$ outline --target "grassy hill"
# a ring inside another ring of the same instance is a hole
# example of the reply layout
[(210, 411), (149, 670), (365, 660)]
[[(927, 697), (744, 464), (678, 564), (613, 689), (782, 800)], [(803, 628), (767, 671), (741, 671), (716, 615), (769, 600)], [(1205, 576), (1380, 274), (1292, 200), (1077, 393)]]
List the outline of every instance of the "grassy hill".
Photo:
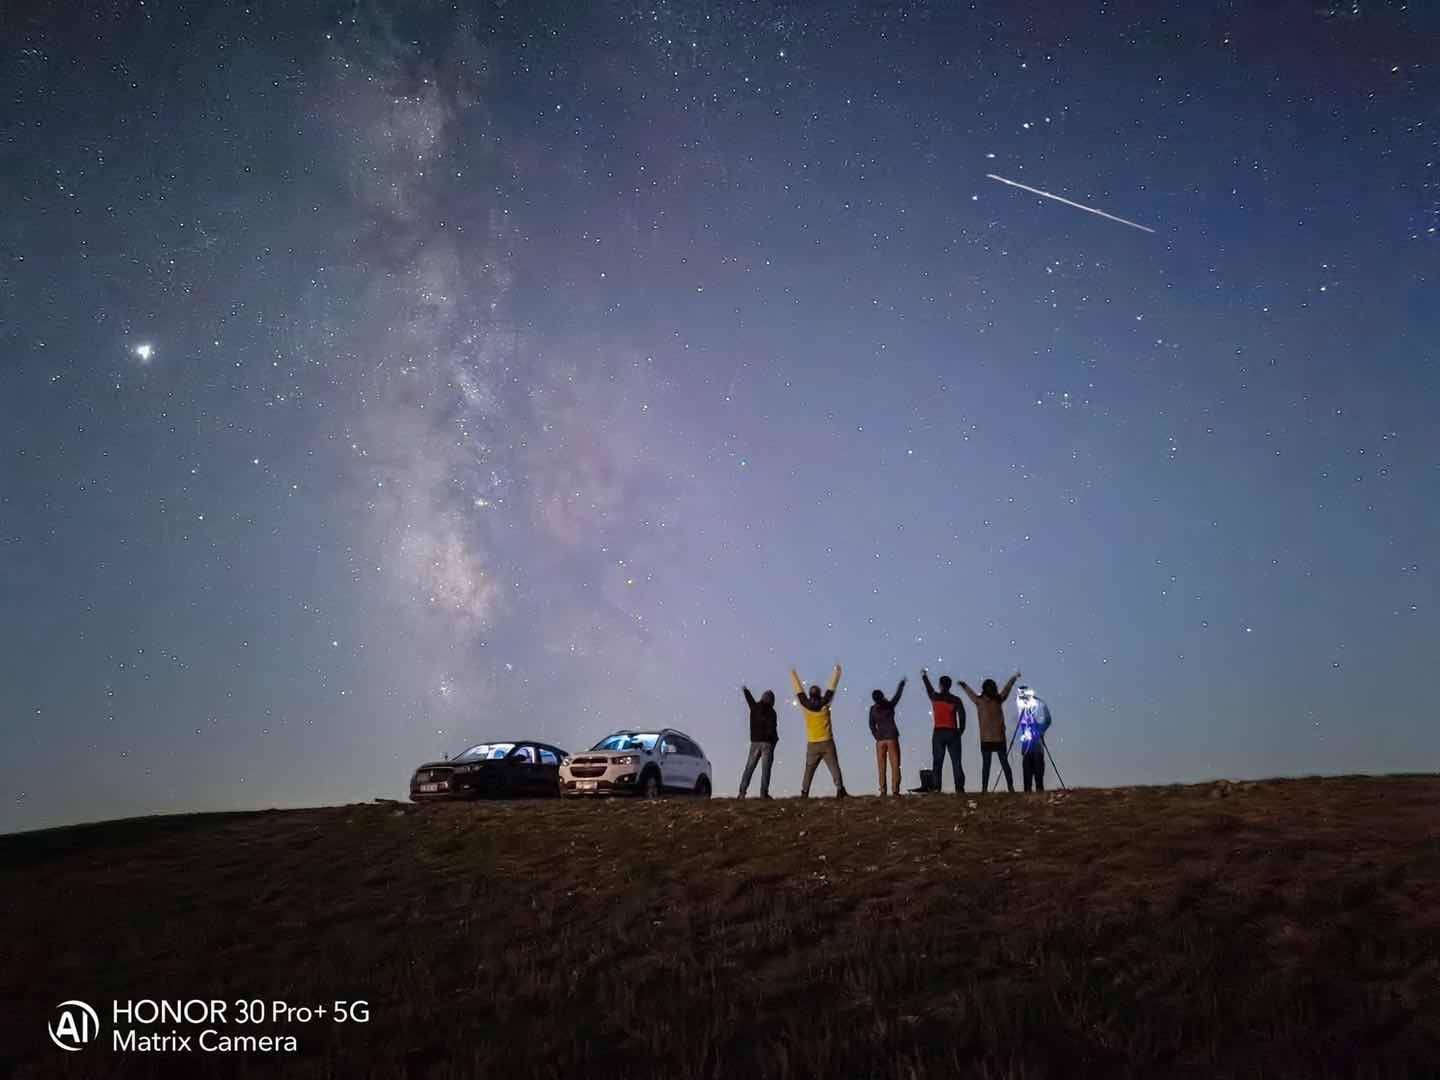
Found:
[[(360, 805), (300, 811), (143, 819), (0, 837), (0, 1069), (24, 1077), (287, 1075), (302, 1077), (911, 1077), (1435, 1075), (1440, 1069), (1440, 778), (1320, 779), (1053, 794), (625, 804)], [(297, 1053), (121, 1055), (110, 1050), (109, 1001), (141, 997), (369, 1001), (369, 1023), (262, 1024), (250, 1031), (295, 1034)], [(44, 1030), (57, 1002), (85, 998), (103, 1013), (102, 1041), (74, 1054), (53, 1048)]]

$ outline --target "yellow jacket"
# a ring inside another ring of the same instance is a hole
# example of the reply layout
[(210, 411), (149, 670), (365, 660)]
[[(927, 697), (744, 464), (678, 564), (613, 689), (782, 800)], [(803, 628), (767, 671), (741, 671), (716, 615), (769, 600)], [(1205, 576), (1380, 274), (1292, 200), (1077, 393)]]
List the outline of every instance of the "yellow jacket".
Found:
[(833, 731), (830, 704), (833, 698), (842, 674), (841, 666), (836, 663), (828, 689), (821, 699), (822, 705), (817, 709), (811, 708), (804, 683), (793, 668), (790, 672), (798, 701), (805, 716), (807, 741), (813, 743), (833, 740)]

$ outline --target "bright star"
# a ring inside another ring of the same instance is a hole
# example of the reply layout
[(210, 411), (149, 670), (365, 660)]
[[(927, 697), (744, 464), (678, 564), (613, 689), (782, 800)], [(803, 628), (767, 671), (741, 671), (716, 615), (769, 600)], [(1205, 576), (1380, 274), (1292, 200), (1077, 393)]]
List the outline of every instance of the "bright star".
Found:
[(133, 354), (143, 363), (148, 364), (154, 355), (154, 348), (152, 344), (148, 343), (143, 343), (134, 347)]

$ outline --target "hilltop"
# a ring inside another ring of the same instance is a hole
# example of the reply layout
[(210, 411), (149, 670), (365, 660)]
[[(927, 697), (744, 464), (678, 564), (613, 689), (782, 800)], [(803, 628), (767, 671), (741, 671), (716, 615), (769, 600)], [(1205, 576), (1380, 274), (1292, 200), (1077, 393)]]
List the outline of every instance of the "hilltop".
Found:
[[(515, 803), (416, 807), (377, 803), (308, 810), (143, 819), (0, 837), (0, 996), (0, 1067), (23, 1077), (283, 1075), (299, 1077), (916, 1077), (1413, 1075), (1440, 1067), (1440, 778), (1313, 779), (1055, 794), (605, 804)], [(295, 1034), (296, 1053), (117, 1055), (104, 1042), (65, 1054), (44, 1033), (57, 1002), (149, 998), (368, 1000), (369, 1023), (265, 1024), (253, 1030)]]

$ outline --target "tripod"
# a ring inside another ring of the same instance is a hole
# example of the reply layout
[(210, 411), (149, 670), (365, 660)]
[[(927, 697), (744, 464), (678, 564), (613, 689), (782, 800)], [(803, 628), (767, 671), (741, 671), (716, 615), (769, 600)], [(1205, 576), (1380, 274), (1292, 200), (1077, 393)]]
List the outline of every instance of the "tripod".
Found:
[[(1042, 735), (1040, 740), (1042, 748), (1063, 790), (1069, 790), (1059, 770), (1048, 744)], [(1005, 751), (1007, 760), (1020, 731), (1018, 724)], [(987, 790), (993, 791), (998, 786), (999, 774), (1004, 770), (998, 770), (993, 786)]]

